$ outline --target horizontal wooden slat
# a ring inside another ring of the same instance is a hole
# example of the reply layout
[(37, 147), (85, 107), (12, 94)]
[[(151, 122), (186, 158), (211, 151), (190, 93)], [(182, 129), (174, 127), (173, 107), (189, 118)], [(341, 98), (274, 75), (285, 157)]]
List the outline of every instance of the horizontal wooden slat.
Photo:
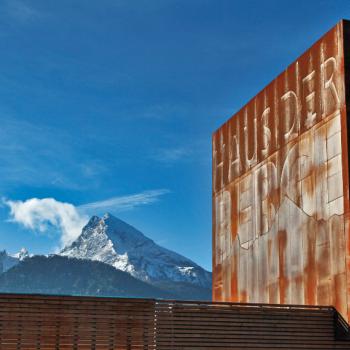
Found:
[(331, 306), (266, 305), (256, 304), (216, 303), (185, 301), (142, 299), (130, 299), (32, 295), (0, 294), (0, 350), (147, 350), (176, 350), (211, 349), (218, 350), (241, 349), (249, 350), (262, 349), (350, 349), (350, 340), (346, 340), (348, 325)]

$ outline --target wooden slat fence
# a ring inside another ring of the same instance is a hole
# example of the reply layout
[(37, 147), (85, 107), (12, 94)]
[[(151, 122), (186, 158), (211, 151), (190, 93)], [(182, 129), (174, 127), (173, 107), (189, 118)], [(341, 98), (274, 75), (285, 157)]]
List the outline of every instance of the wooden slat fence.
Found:
[(252, 350), (259, 349), (350, 349), (350, 341), (346, 340), (348, 332), (348, 326), (333, 307), (310, 307), (250, 304), (236, 304), (222, 303), (158, 302), (156, 309), (157, 315), (156, 319), (157, 331), (157, 349), (187, 350), (192, 349), (215, 349), (219, 350), (238, 349)]
[(219, 303), (138, 299), (26, 295), (0, 294), (0, 350), (147, 350), (170, 350), (211, 349), (218, 350), (241, 349), (350, 349), (349, 327), (333, 307), (313, 307), (249, 304)]
[(0, 350), (96, 350), (153, 349), (155, 333), (154, 321), (154, 300), (134, 299), (122, 299), (48, 296), (0, 295)]

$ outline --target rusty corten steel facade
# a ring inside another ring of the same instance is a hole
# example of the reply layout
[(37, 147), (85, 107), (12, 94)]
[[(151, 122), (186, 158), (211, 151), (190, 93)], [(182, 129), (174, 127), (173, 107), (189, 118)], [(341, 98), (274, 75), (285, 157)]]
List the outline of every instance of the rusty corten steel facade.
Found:
[(350, 320), (350, 267), (348, 142), (347, 113), (350, 107), (350, 82), (348, 75), (350, 68), (350, 35), (349, 22), (342, 20), (213, 134), (213, 301), (222, 301), (320, 305), (334, 305), (346, 319)]

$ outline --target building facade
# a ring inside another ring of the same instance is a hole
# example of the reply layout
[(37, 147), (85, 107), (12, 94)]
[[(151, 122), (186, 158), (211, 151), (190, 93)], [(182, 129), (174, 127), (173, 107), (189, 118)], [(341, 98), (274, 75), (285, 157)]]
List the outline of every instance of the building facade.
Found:
[(350, 50), (350, 23), (342, 20), (318, 41), (213, 134), (213, 301), (222, 301), (281, 304), (334, 305), (347, 321), (350, 317), (350, 276), (349, 183), (348, 118), (350, 98), (349, 92)]

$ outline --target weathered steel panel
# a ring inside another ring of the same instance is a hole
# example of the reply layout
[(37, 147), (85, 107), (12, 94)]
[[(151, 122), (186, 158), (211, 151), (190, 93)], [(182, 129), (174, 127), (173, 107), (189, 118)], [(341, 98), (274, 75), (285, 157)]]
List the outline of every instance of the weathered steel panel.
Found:
[(349, 321), (350, 287), (349, 198), (347, 120), (345, 90), (345, 70), (349, 68), (344, 63), (344, 31), (348, 30), (349, 23), (342, 21), (317, 42), (213, 134), (213, 300), (218, 301), (230, 301), (264, 303), (334, 305)]

